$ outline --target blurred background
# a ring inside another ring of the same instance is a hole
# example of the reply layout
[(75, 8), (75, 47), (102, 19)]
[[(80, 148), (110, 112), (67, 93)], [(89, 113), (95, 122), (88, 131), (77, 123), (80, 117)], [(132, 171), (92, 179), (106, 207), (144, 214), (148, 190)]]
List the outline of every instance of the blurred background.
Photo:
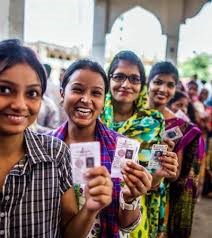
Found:
[(89, 56), (95, 58), (107, 68), (107, 66), (114, 54), (123, 49), (130, 49), (136, 52), (140, 56), (146, 67), (147, 74), (152, 65), (157, 61), (168, 59), (177, 64), (183, 81), (185, 81), (194, 75), (210, 90), (212, 77), (212, 1), (204, 0), (132, 0), (20, 0), (0, 0), (1, 4), (0, 11), (0, 39), (15, 37), (23, 39), (27, 44), (35, 49), (40, 55), (42, 62), (50, 64), (52, 67), (51, 76), (54, 80), (58, 80), (61, 68), (65, 68), (75, 59)]

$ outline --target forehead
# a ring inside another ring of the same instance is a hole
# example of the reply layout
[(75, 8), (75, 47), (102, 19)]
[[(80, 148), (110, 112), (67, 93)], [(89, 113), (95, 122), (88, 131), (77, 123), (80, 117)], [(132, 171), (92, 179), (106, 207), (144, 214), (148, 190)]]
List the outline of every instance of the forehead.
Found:
[(159, 74), (157, 75), (152, 79), (156, 80), (154, 79), (159, 79), (163, 81), (170, 82), (174, 82), (175, 84), (176, 81), (172, 74)]
[(121, 72), (130, 72), (132, 74), (140, 74), (138, 66), (136, 64), (132, 64), (131, 62), (124, 60), (120, 60), (118, 64), (117, 65), (116, 70), (115, 68), (114, 73)]
[(188, 104), (188, 98), (184, 97), (181, 97), (180, 99), (175, 102), (185, 103), (183, 104)]
[(104, 89), (105, 87), (105, 83), (103, 78), (100, 73), (95, 72), (89, 69), (77, 69), (69, 78), (69, 84), (71, 84), (71, 85), (76, 83), (93, 87), (100, 87)]
[(7, 69), (1, 73), (0, 74), (0, 81), (7, 81), (12, 83), (15, 85), (28, 85), (37, 84), (41, 85), (41, 82), (37, 74), (29, 65), (25, 64), (17, 64)]
[(188, 84), (188, 89), (198, 90), (196, 89), (198, 89), (197, 85), (193, 84)]

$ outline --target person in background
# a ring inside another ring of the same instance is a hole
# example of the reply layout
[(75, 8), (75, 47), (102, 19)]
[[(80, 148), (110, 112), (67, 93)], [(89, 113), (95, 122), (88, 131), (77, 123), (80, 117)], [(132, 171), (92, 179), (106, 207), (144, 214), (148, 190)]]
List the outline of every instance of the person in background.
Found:
[(207, 100), (209, 95), (209, 91), (205, 88), (202, 88), (199, 94), (199, 101), (203, 103), (204, 105)]
[(179, 167), (178, 170), (178, 177), (176, 181), (166, 180), (167, 184), (168, 184), (165, 195), (167, 198), (167, 202), (165, 205), (165, 219), (161, 219), (160, 229), (161, 233), (159, 237), (185, 238), (189, 238), (191, 231), (194, 207), (197, 197), (198, 177), (200, 170), (200, 166), (204, 152), (204, 142), (199, 128), (193, 124), (177, 117), (175, 114), (179, 109), (186, 113), (189, 100), (185, 93), (180, 92), (176, 92), (176, 87), (179, 77), (177, 68), (171, 63), (167, 61), (163, 61), (153, 65), (148, 78), (149, 106), (160, 111), (165, 118), (166, 130), (173, 128), (177, 126), (179, 127), (183, 135), (181, 138), (175, 140), (175, 146), (173, 150), (178, 156)]
[[(61, 93), (60, 96), (60, 97), (58, 105), (59, 114), (60, 116), (59, 121), (59, 125), (60, 125), (66, 121), (67, 120), (67, 116), (63, 107), (63, 101), (61, 97)], [(64, 76), (66, 70), (65, 68), (61, 68), (60, 71), (59, 79), (60, 85), (60, 92), (61, 90), (61, 86)]]
[[(91, 169), (86, 177), (90, 180), (87, 189), (88, 198), (83, 208), (78, 212), (76, 200), (72, 184), (72, 175), (70, 157), (70, 150), (62, 141), (47, 135), (43, 135), (32, 132), (28, 127), (34, 122), (38, 114), (41, 103), (41, 100), (46, 88), (46, 75), (43, 66), (39, 61), (35, 53), (30, 49), (21, 45), (20, 41), (11, 39), (0, 42), (0, 166), (1, 170), (0, 177), (0, 209), (1, 213), (0, 222), (0, 235), (3, 237), (9, 237), (13, 238), (18, 237), (26, 238), (31, 237), (40, 237), (47, 238), (52, 237), (59, 238), (64, 237), (81, 238), (85, 237), (89, 231), (97, 213), (111, 202), (112, 198), (112, 184), (109, 173), (104, 168), (99, 168), (98, 171)], [(103, 187), (97, 186), (104, 183)]]
[[(105, 72), (99, 64), (88, 59), (82, 59), (73, 63), (67, 70), (64, 76), (61, 87), (61, 95), (63, 99), (63, 105), (69, 119), (59, 128), (50, 134), (62, 140), (68, 145), (74, 143), (100, 141), (102, 173), (110, 173), (115, 151), (117, 138), (120, 135), (114, 131), (110, 130), (100, 122), (98, 118), (104, 106), (105, 95), (108, 90), (108, 82)], [(119, 229), (129, 232), (137, 226), (141, 218), (141, 214), (139, 205), (140, 197), (146, 193), (150, 189), (152, 178), (150, 174), (140, 165), (129, 160), (122, 168), (123, 178), (126, 185), (121, 190), (121, 180), (118, 178), (112, 178), (113, 184), (113, 190), (112, 203), (104, 209), (98, 214), (88, 237), (119, 238)], [(75, 183), (75, 191), (79, 205), (79, 210), (86, 203), (87, 197), (84, 193), (85, 189), (82, 185)], [(102, 197), (104, 194), (104, 190), (102, 186)], [(93, 170), (99, 172), (98, 167)], [(92, 194), (97, 193), (93, 189)], [(88, 186), (92, 185), (89, 181)]]
[[(59, 114), (58, 109), (52, 98), (51, 98), (45, 94), (47, 93), (45, 93), (42, 98), (42, 102), (40, 110), (38, 116), (36, 124), (36, 131), (40, 133), (46, 133), (53, 129), (57, 128), (57, 127), (59, 124)], [(47, 80), (47, 86), (50, 82), (51, 84), (50, 80), (51, 66), (47, 64), (44, 64), (44, 68), (46, 72)]]
[[(139, 159), (139, 163), (144, 166), (147, 167), (150, 158), (151, 148), (153, 144), (161, 143), (160, 133), (163, 131), (164, 121), (162, 114), (156, 110), (152, 109), (146, 109), (147, 99), (147, 94), (145, 80), (146, 79), (144, 67), (138, 56), (133, 51), (122, 51), (115, 55), (109, 67), (108, 75), (110, 86), (110, 90), (106, 97), (104, 111), (101, 116), (102, 121), (110, 128), (130, 138), (135, 139), (140, 142)], [(159, 212), (161, 204), (160, 190), (163, 189), (164, 185), (163, 181), (164, 177), (168, 177), (175, 178), (178, 164), (176, 154), (168, 151), (160, 157), (161, 169), (159, 169), (153, 174), (153, 179), (151, 191), (148, 195), (142, 196), (141, 201), (142, 220), (139, 225), (134, 231), (130, 233), (130, 237), (154, 238), (158, 235)], [(123, 236), (127, 236), (127, 234), (122, 234)]]
[(206, 156), (206, 164), (205, 179), (204, 184), (203, 195), (208, 197), (211, 198), (212, 198), (212, 97), (211, 97), (205, 102), (206, 112), (207, 112), (209, 116), (209, 120), (208, 120), (206, 125), (207, 131), (207, 139)]

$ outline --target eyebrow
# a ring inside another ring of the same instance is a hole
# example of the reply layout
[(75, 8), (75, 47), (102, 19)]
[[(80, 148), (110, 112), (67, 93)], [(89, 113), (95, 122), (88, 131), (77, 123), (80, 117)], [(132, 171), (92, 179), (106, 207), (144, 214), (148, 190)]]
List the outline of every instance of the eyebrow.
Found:
[[(17, 86), (19, 85), (15, 83), (8, 80), (2, 79), (0, 77), (0, 83), (4, 83), (15, 86)], [(41, 89), (41, 85), (39, 84), (31, 84), (26, 86), (28, 87), (26, 88), (36, 87), (40, 87)]]
[[(75, 86), (75, 85), (83, 87), (85, 86), (79, 83), (75, 82), (76, 83), (71, 84), (71, 86)], [(91, 88), (95, 89), (99, 89), (103, 91), (105, 90), (101, 87), (95, 86)]]

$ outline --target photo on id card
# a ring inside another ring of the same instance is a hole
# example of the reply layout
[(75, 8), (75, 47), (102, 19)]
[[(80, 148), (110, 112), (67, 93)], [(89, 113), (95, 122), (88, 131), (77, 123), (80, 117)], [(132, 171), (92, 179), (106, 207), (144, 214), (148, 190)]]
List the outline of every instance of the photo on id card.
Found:
[(173, 141), (182, 137), (183, 135), (179, 127), (180, 126), (176, 126), (176, 127), (171, 128), (167, 130), (166, 130), (160, 134), (162, 139), (164, 139), (168, 138), (172, 140)]
[(82, 143), (74, 143), (70, 145), (71, 155), (72, 167), (73, 183), (76, 184), (86, 184), (86, 180), (84, 176), (85, 172), (89, 169), (98, 166), (100, 166), (101, 163), (100, 158), (100, 143), (98, 142), (86, 142)]
[(126, 160), (131, 160), (135, 162), (137, 162), (139, 147), (140, 149), (140, 143), (136, 140), (123, 137), (118, 137), (117, 139), (116, 148), (114, 156), (114, 159), (112, 163), (111, 173), (111, 177), (113, 178), (117, 178), (117, 177), (122, 179), (123, 178), (121, 172), (122, 167)]
[(150, 158), (148, 165), (148, 167), (147, 168), (150, 173), (153, 173), (161, 167), (160, 165), (159, 156), (160, 158), (163, 154), (163, 152), (167, 151), (168, 147), (167, 145), (153, 144), (152, 147), (151, 151)]

